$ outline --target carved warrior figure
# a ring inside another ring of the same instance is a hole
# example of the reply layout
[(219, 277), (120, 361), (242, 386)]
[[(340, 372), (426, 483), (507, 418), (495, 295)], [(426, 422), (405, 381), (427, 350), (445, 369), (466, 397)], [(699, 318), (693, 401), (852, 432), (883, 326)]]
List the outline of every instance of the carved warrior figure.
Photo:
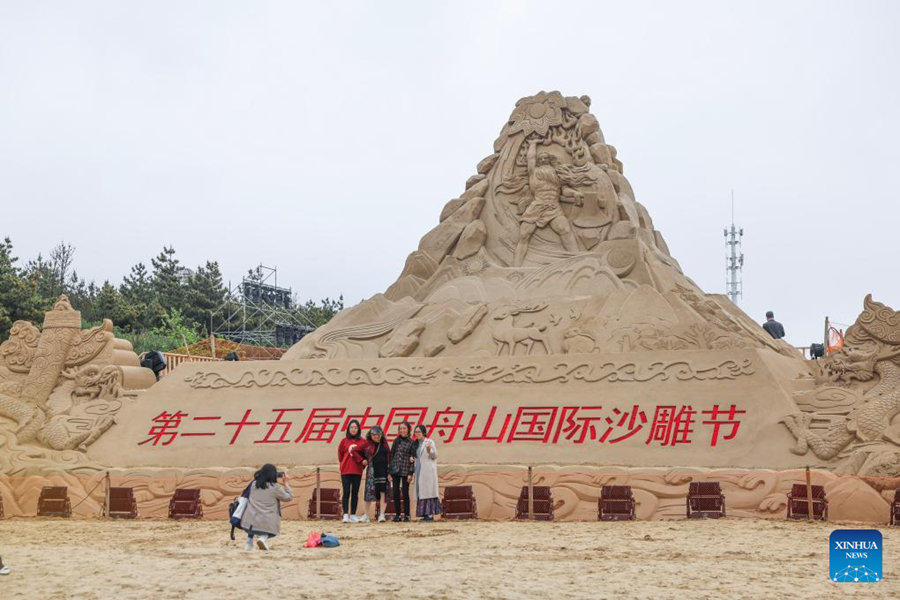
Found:
[(89, 364), (114, 343), (111, 321), (105, 320), (102, 326), (82, 331), (80, 312), (73, 310), (64, 294), (45, 316), (43, 331), (24, 321), (15, 322), (10, 339), (0, 345), (0, 359), (12, 373), (24, 373), (24, 379), (0, 380), (0, 416), (16, 421), (15, 440), (21, 444), (36, 442), (56, 450), (85, 449), (114, 423), (114, 414), (121, 405), (118, 400), (124, 393), (122, 386), (122, 369), (118, 366)]
[[(537, 138), (528, 139), (527, 162), (529, 187), (534, 198), (520, 216), (521, 223), (514, 261), (514, 266), (519, 266), (523, 264), (529, 241), (537, 228), (549, 227), (560, 236), (564, 248), (571, 253), (578, 252), (578, 247), (574, 234), (568, 220), (561, 210), (560, 201), (569, 202), (581, 206), (584, 195), (569, 187), (561, 187), (560, 177), (554, 164), (554, 160), (551, 154), (544, 152), (536, 156)], [(550, 143), (549, 138), (543, 143)]]
[[(854, 442), (886, 442), (900, 446), (900, 424), (891, 424), (894, 417), (900, 414), (900, 313), (872, 300), (871, 294), (865, 297), (863, 312), (845, 336), (845, 348), (823, 359), (822, 369), (825, 379), (830, 383), (846, 386), (860, 387), (877, 378), (877, 383), (862, 395), (862, 401), (843, 421), (833, 425), (820, 435), (810, 430), (814, 414), (803, 413), (787, 416), (783, 422), (798, 441), (792, 452), (802, 455), (811, 449), (817, 457), (828, 460), (836, 457)], [(900, 465), (896, 465), (896, 474), (900, 474)]]

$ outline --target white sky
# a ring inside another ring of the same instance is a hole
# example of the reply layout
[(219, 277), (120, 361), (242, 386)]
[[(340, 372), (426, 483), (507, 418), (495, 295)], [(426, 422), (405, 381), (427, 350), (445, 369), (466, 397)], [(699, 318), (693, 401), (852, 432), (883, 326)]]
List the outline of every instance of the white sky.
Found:
[(823, 317), (850, 324), (860, 311), (865, 292), (900, 310), (898, 266), (897, 141), (900, 137), (900, 3), (896, 2), (412, 2), (45, 2), (0, 0), (0, 236), (10, 236), (23, 263), (63, 239), (77, 246), (76, 267), (89, 279), (118, 281), (131, 267), (172, 243), (188, 267), (215, 258), (233, 281), (258, 262), (279, 267), (279, 282), (312, 299), (343, 293), (350, 305), (392, 284), (420, 237), (433, 227), (445, 202), (461, 193), (477, 162), (486, 155), (518, 98), (548, 89), (571, 95), (589, 94), (608, 143), (615, 145), (639, 200), (645, 204), (686, 273), (708, 292), (724, 292), (724, 228), (730, 221), (730, 189), (735, 189), (737, 223), (745, 229), (744, 308), (757, 321), (771, 307), (797, 346), (821, 339)]

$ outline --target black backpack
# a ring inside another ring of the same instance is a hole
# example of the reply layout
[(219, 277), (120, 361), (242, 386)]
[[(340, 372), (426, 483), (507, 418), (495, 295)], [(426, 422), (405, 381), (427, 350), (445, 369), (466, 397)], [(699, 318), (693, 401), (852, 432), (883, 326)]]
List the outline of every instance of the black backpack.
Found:
[(231, 524), (230, 540), (235, 540), (235, 529), (239, 528), (239, 525), (237, 525), (232, 522), (232, 518), (239, 505), (239, 499), (240, 497), (249, 498), (252, 481), (245, 489), (240, 496), (234, 498), (233, 502), (229, 504), (228, 511), (229, 520)]
[[(229, 504), (228, 510), (229, 520), (232, 516), (236, 510), (239, 504), (238, 501), (238, 497), (235, 497), (233, 502)], [(235, 529), (238, 527), (233, 524), (231, 526), (230, 539), (235, 541)]]

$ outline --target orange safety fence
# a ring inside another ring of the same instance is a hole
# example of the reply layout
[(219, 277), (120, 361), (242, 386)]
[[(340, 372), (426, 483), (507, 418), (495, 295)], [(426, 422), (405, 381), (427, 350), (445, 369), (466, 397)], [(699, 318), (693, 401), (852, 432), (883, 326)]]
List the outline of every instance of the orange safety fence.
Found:
[(827, 351), (829, 354), (842, 349), (844, 345), (844, 335), (843, 330), (836, 329), (835, 327), (830, 327), (828, 334), (828, 344)]

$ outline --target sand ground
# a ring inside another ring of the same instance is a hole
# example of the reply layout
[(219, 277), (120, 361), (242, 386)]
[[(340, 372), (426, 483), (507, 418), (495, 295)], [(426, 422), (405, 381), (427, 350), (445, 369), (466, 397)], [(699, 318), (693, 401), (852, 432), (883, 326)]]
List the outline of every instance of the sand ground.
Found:
[(0, 522), (0, 556), (14, 571), (0, 580), (0, 600), (112, 599), (119, 600), (217, 599), (264, 597), (291, 598), (653, 598), (719, 599), (724, 598), (900, 598), (900, 528), (884, 527), (884, 581), (872, 584), (835, 584), (828, 580), (828, 536), (834, 528), (854, 525), (740, 519), (611, 523), (446, 522), (398, 524), (324, 524), (324, 529), (340, 536), (341, 547), (333, 549), (303, 549), (306, 534), (321, 524), (307, 521), (286, 521), (270, 552), (240, 550), (242, 539), (229, 541), (227, 525), (221, 522), (9, 519)]

